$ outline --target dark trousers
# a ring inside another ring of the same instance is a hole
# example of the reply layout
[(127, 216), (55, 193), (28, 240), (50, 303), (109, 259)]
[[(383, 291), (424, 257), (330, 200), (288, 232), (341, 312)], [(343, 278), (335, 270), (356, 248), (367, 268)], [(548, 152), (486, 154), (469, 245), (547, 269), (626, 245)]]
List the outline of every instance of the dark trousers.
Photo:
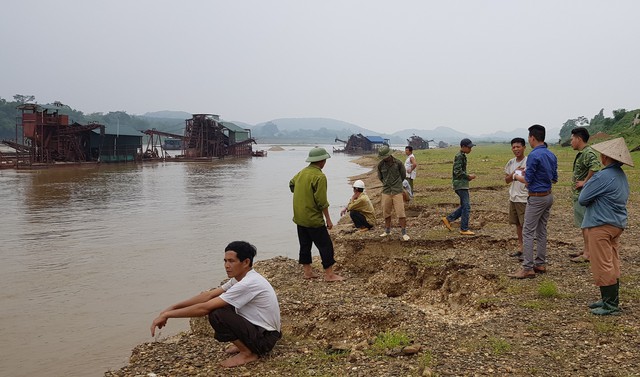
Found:
[(335, 264), (333, 243), (325, 226), (314, 228), (305, 227), (297, 225), (298, 240), (300, 245), (299, 256), (299, 264), (312, 264), (312, 257), (311, 253), (312, 245), (315, 244), (319, 251), (323, 268), (326, 269)]
[(367, 222), (365, 216), (361, 213), (357, 211), (350, 211), (350, 216), (356, 228), (366, 228), (371, 229), (373, 226)]
[(263, 355), (271, 351), (277, 342), (281, 337), (281, 333), (277, 331), (268, 331), (261, 327), (255, 325), (250, 322), (236, 313), (234, 306), (228, 305), (221, 308), (216, 309), (209, 313), (208, 318), (211, 325), (215, 331), (215, 339), (221, 342), (231, 342), (239, 340), (245, 345), (254, 353), (258, 355)]

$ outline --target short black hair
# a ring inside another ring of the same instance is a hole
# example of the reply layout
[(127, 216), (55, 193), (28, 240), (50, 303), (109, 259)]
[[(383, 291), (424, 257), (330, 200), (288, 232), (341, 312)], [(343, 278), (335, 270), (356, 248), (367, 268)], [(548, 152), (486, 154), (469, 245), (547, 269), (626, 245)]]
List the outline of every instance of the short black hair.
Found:
[(241, 262), (247, 259), (250, 259), (250, 266), (254, 265), (253, 264), (253, 260), (257, 253), (257, 250), (255, 246), (245, 241), (233, 241), (227, 245), (224, 251), (233, 251), (236, 253), (239, 260)]
[(511, 140), (510, 145), (513, 145), (514, 143), (518, 143), (525, 147), (526, 143), (524, 139), (524, 138), (516, 137)]
[(589, 141), (590, 135), (588, 131), (585, 127), (576, 127), (571, 130), (571, 135), (576, 135), (582, 139), (585, 143)]
[(544, 142), (545, 140), (546, 132), (545, 127), (541, 125), (535, 124), (528, 128), (529, 134), (529, 136), (533, 136), (536, 140), (540, 142)]
[(411, 146), (406, 146), (405, 149), (408, 149), (411, 153), (413, 151), (413, 147)]

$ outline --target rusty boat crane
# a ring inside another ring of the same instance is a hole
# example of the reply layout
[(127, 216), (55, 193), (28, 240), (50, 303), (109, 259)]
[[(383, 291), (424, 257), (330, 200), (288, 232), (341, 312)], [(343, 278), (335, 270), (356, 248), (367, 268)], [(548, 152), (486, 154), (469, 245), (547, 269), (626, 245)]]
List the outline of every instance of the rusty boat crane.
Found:
[(417, 150), (429, 149), (429, 142), (434, 142), (434, 140), (426, 140), (421, 137), (414, 134), (408, 140), (407, 138), (408, 145)]
[(192, 118), (185, 120), (185, 128), (184, 135), (180, 135), (156, 130), (154, 129), (142, 132), (150, 137), (144, 158), (157, 158), (161, 156), (155, 149), (154, 145), (163, 145), (159, 137), (166, 137), (182, 140), (182, 154), (179, 159), (186, 160), (198, 160), (227, 157), (252, 156), (252, 144), (256, 143), (255, 139), (250, 136), (250, 130), (241, 128), (232, 123), (221, 121), (218, 115), (210, 114), (193, 114)]
[(103, 125), (95, 123), (83, 125), (77, 123), (69, 124), (69, 116), (61, 114), (55, 109), (44, 108), (36, 104), (23, 104), (17, 108), (22, 112), (21, 119), (22, 133), (17, 132), (20, 125), (16, 124), (16, 141), (2, 140), (4, 144), (16, 150), (15, 157), (15, 166), (21, 165), (50, 164), (57, 162), (68, 162), (79, 163), (93, 160), (90, 146), (91, 136), (91, 130), (100, 129), (100, 136), (104, 137), (105, 129)]

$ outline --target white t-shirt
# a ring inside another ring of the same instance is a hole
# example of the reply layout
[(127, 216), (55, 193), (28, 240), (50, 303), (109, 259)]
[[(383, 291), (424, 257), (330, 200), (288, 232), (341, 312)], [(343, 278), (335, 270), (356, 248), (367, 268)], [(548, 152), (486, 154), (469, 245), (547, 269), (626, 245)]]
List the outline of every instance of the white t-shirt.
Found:
[(225, 291), (219, 297), (227, 303), (235, 307), (236, 313), (246, 319), (253, 324), (261, 327), (269, 331), (281, 331), (280, 309), (276, 294), (272, 286), (262, 275), (252, 269), (238, 282), (234, 277), (220, 287)]
[[(528, 191), (524, 183), (517, 181), (513, 181), (510, 186), (509, 191), (510, 201), (515, 202), (527, 202)], [(526, 166), (527, 157), (525, 156), (519, 163), (514, 156), (506, 165), (504, 170), (506, 174), (513, 175), (517, 169), (524, 170)]]
[(412, 156), (415, 160), (415, 158), (413, 154), (410, 154), (407, 158), (405, 162), (405, 169), (407, 172), (407, 178), (414, 179), (416, 178), (417, 162), (416, 165), (416, 169), (412, 170), (409, 174), (409, 170), (410, 172), (412, 165), (411, 160)]

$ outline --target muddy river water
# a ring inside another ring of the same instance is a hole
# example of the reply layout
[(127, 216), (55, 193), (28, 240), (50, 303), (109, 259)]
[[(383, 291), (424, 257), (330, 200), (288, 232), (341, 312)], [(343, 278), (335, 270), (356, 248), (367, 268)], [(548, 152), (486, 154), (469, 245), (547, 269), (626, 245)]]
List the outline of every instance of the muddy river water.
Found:
[[(246, 240), (258, 246), (258, 260), (278, 256), (297, 257), (297, 241), (288, 186), (289, 179), (306, 164), (307, 146), (283, 146), (284, 151), (271, 151), (266, 158), (229, 159), (210, 163), (167, 162), (121, 165), (105, 165), (82, 168), (60, 168), (30, 171), (0, 170), (0, 376), (98, 376), (109, 370), (124, 366), (134, 345), (151, 340), (149, 329), (151, 321), (160, 310), (177, 301), (219, 284), (225, 277), (222, 261), (224, 245), (233, 240)], [(346, 203), (351, 193), (347, 177), (368, 171), (350, 161), (352, 157), (333, 153), (324, 170), (329, 180), (330, 212), (335, 223), (339, 217), (340, 206)], [(188, 328), (188, 320), (170, 320), (161, 337), (168, 336)]]

